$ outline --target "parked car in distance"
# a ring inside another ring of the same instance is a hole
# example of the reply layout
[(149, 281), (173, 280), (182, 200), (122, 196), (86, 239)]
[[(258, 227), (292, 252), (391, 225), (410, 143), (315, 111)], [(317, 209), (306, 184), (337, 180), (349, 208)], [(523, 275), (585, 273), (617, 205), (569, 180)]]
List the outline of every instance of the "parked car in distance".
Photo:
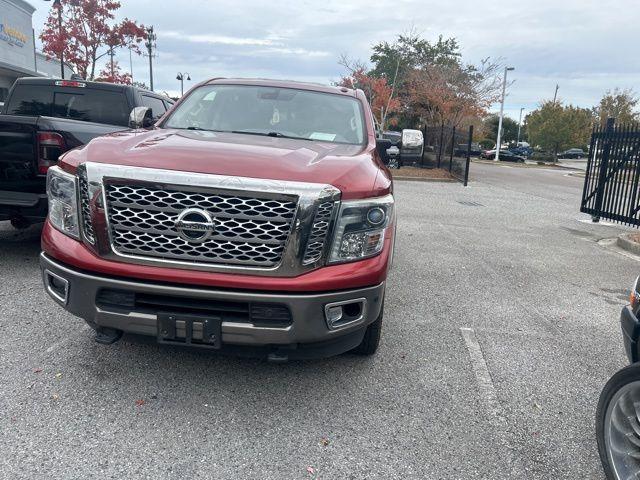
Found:
[(561, 159), (580, 159), (588, 157), (588, 154), (581, 149), (577, 148), (574, 148), (567, 150), (558, 154), (558, 158)]
[[(500, 161), (515, 162), (519, 162), (524, 163), (526, 159), (523, 157), (515, 154), (509, 150), (502, 150), (501, 148), (499, 159)], [(487, 159), (494, 160), (496, 156), (496, 150), (488, 150), (481, 153), (481, 158)]]
[(509, 149), (513, 154), (526, 158), (528, 158), (533, 154), (533, 150), (534, 149), (529, 146), (517, 146)]
[(424, 147), (424, 138), (421, 130), (409, 129), (402, 129), (402, 136), (400, 152), (400, 165), (414, 165), (422, 162)]
[(391, 264), (396, 224), (392, 177), (380, 157), (379, 149), (389, 148), (389, 139), (377, 143), (372, 112), (363, 91), (286, 81), (234, 79), (216, 79), (198, 84), (150, 130), (142, 130), (146, 107), (135, 108), (131, 116), (132, 130), (92, 139), (84, 148), (68, 151), (48, 173), (50, 211), (42, 233), (41, 267), (45, 289), (55, 302), (96, 329), (96, 341), (107, 344), (117, 341), (124, 332), (154, 337), (159, 343), (255, 355), (274, 361), (335, 355), (348, 351), (368, 356), (376, 352), (381, 334), (387, 273)]
[(149, 123), (162, 116), (174, 102), (153, 92), (130, 86), (74, 80), (61, 80), (42, 78), (22, 78), (17, 80), (8, 95), (0, 119), (0, 220), (10, 220), (15, 227), (24, 228), (30, 224), (44, 221), (47, 211), (45, 181), (48, 168), (56, 164), (60, 155), (66, 151), (84, 144), (95, 137), (128, 128), (129, 114), (135, 107), (144, 106), (151, 108)]
[[(454, 150), (454, 155), (463, 157), (467, 155), (468, 144), (457, 144)], [(482, 153), (482, 149), (479, 143), (471, 142), (470, 156), (475, 157), (479, 157)]]
[(638, 425), (638, 400), (640, 396), (640, 292), (639, 280), (637, 278), (630, 293), (630, 304), (624, 307), (621, 313), (622, 336), (625, 352), (630, 364), (613, 375), (601, 392), (596, 412), (596, 434), (600, 458), (608, 480), (622, 480), (636, 477), (640, 471), (640, 429)]
[(402, 132), (394, 131), (384, 131), (382, 134), (382, 138), (390, 140), (393, 143), (391, 144), (397, 146), (401, 145), (402, 141)]

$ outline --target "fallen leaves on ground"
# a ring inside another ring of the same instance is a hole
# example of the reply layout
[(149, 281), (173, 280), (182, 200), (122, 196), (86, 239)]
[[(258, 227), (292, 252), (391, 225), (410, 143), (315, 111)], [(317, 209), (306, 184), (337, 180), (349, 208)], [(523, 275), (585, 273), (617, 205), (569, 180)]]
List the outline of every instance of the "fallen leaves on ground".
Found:
[(41, 368), (36, 368), (33, 370), (34, 371), (32, 372), (37, 374), (42, 372), (44, 370)]
[(307, 467), (307, 472), (312, 475), (315, 474), (315, 470), (314, 467), (310, 466)]
[(146, 403), (144, 399), (138, 399), (135, 401), (135, 405), (139, 407), (144, 405)]
[(330, 443), (328, 438), (324, 437), (320, 439), (320, 445), (322, 445), (324, 447), (328, 446), (329, 444)]

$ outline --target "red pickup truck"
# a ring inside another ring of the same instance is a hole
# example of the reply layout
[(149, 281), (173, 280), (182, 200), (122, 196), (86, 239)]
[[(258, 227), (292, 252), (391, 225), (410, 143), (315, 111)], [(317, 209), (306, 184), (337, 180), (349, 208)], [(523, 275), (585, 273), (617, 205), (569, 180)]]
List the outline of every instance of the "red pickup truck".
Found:
[(363, 91), (301, 83), (260, 80), (216, 79), (197, 85), (150, 129), (143, 129), (149, 113), (144, 106), (133, 110), (129, 130), (103, 136), (64, 154), (48, 174), (49, 215), (42, 234), (41, 266), (45, 288), (53, 299), (95, 329), (97, 342), (115, 343), (124, 333), (154, 336), (158, 342), (263, 356), (272, 361), (324, 357), (349, 351), (369, 355), (375, 353), (380, 339), (387, 274), (392, 258), (396, 221), (391, 177), (378, 152), (387, 145), (376, 137), (372, 114)]

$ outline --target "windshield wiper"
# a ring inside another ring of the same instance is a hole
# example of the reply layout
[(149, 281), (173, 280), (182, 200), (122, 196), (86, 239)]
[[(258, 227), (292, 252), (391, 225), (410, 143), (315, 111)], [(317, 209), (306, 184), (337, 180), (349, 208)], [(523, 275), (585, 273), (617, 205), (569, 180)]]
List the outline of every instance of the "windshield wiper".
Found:
[(274, 131), (266, 132), (259, 132), (239, 130), (235, 130), (230, 133), (264, 136), (280, 138), (294, 139), (311, 141), (313, 139), (303, 137), (291, 136), (286, 135), (279, 132)]

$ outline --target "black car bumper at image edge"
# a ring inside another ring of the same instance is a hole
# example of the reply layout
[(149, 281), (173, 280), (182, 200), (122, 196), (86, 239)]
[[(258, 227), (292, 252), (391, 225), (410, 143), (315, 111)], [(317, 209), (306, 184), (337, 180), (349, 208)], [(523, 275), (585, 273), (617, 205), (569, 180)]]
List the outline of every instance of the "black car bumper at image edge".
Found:
[(638, 340), (640, 336), (640, 322), (629, 305), (626, 305), (621, 312), (621, 325), (622, 329), (624, 346), (627, 357), (631, 364), (639, 361)]

